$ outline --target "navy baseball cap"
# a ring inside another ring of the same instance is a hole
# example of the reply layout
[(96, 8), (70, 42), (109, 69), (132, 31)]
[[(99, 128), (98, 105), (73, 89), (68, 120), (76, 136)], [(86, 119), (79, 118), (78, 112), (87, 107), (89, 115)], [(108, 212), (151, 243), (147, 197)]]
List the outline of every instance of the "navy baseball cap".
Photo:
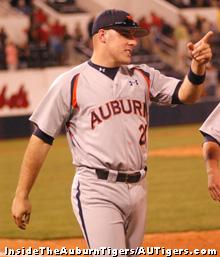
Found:
[(132, 31), (134, 36), (137, 37), (143, 37), (149, 34), (149, 30), (146, 29), (141, 27), (135, 22), (130, 14), (124, 11), (120, 10), (112, 9), (108, 9), (110, 10), (106, 10), (99, 15), (95, 20), (93, 24), (92, 31), (92, 35), (96, 34), (100, 29), (114, 29), (120, 33), (120, 31)]

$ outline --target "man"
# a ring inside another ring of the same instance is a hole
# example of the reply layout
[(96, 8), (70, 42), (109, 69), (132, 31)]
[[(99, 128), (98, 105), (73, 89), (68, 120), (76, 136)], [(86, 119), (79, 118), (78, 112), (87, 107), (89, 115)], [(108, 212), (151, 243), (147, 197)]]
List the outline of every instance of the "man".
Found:
[(158, 71), (144, 64), (140, 65), (130, 65), (133, 50), (138, 43), (139, 38), (147, 35), (149, 31), (139, 26), (128, 13), (120, 10), (106, 10), (97, 17), (93, 24), (92, 35), (94, 50), (90, 60), (59, 76), (54, 82), (38, 107), (29, 119), (36, 124), (37, 129), (32, 135), (23, 160), (20, 177), (12, 207), (12, 214), (19, 228), (25, 229), (31, 212), (31, 205), (28, 198), (29, 194), (54, 139), (58, 134), (63, 124), (65, 124), (67, 136), (76, 168), (71, 197), (74, 211), (89, 247), (94, 250), (100, 247), (122, 248), (135, 248), (141, 244), (144, 234), (146, 211), (146, 184), (144, 178), (146, 174), (147, 137), (149, 114), (149, 102), (153, 101), (166, 105), (171, 105), (183, 103), (194, 103), (200, 96), (203, 89), (203, 82), (205, 78), (206, 63), (210, 61), (212, 54), (208, 41), (213, 32), (208, 33), (196, 44), (189, 43), (187, 47), (192, 57), (191, 69), (183, 81), (164, 76)]
[(208, 178), (208, 188), (210, 192), (211, 197), (216, 201), (220, 201), (220, 171), (219, 167), (220, 155), (220, 102), (203, 124), (200, 129), (200, 130), (203, 135), (205, 139), (205, 141), (203, 145), (203, 154), (206, 165), (206, 167)]

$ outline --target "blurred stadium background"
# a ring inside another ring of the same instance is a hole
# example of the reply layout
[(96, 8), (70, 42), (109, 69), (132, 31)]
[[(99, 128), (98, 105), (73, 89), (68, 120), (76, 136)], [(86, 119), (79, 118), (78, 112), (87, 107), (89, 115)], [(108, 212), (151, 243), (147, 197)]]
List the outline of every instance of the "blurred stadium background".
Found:
[(29, 116), (52, 81), (57, 75), (91, 57), (92, 46), (90, 32), (94, 17), (102, 10), (106, 8), (119, 8), (124, 9), (131, 13), (139, 22), (143, 26), (150, 27), (151, 35), (141, 40), (134, 53), (133, 63), (146, 63), (167, 75), (182, 78), (187, 72), (190, 61), (187, 56), (185, 44), (189, 41), (196, 42), (208, 31), (213, 30), (215, 34), (212, 38), (213, 54), (213, 61), (208, 66), (207, 72), (206, 87), (203, 98), (193, 109), (180, 106), (171, 110), (152, 105), (152, 113), (151, 126), (198, 122), (202, 122), (220, 98), (220, 61), (219, 57), (220, 49), (220, 2), (216, 0), (209, 1), (203, 0), (174, 0), (170, 1), (160, 0), (122, 0), (118, 1), (114, 0), (103, 1), (99, 0), (31, 0), (0, 0), (0, 138), (10, 138), (30, 135), (32, 128), (28, 120)]
[[(107, 8), (114, 8), (123, 9), (131, 13), (139, 22), (143, 26), (147, 26), (151, 31), (151, 35), (141, 40), (134, 52), (133, 63), (145, 63), (159, 70), (166, 75), (181, 78), (187, 73), (190, 61), (185, 50), (185, 46), (188, 41), (196, 42), (209, 30), (215, 31), (211, 42), (213, 49), (213, 61), (208, 65), (205, 91), (200, 101), (192, 106), (163, 107), (152, 104), (150, 108), (151, 115), (150, 128), (150, 150), (171, 148), (176, 146), (177, 152), (181, 151), (181, 147), (201, 146), (202, 139), (198, 132), (198, 127), (220, 100), (220, 0), (192, 0), (79, 0), (0, 0), (0, 7), (0, 154), (0, 237), (15, 238), (51, 238), (81, 236), (80, 230), (73, 217), (70, 204), (69, 195), (73, 171), (64, 136), (62, 135), (57, 139), (37, 183), (32, 195), (34, 208), (32, 227), (24, 232), (17, 230), (10, 216), (10, 206), (17, 181), (20, 163), (29, 136), (33, 129), (28, 119), (33, 110), (55, 77), (74, 66), (90, 58), (92, 50), (91, 36), (90, 32), (94, 17), (101, 11)], [(154, 232), (220, 229), (219, 219), (220, 211), (218, 206), (209, 199), (206, 187), (206, 178), (201, 154), (175, 157), (152, 156), (149, 160), (150, 170), (155, 171), (149, 174), (149, 198), (150, 202), (149, 213), (149, 226), (147, 231)]]

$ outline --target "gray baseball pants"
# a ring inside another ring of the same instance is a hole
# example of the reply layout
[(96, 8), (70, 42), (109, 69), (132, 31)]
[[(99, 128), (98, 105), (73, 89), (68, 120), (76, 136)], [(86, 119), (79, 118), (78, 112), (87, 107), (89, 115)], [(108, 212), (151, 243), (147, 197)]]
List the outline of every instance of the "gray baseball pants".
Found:
[[(109, 180), (98, 179), (94, 169), (92, 169), (85, 167), (80, 167), (76, 169), (76, 174), (73, 181), (71, 199), (74, 212), (82, 230), (84, 236), (90, 249), (100, 249), (100, 247), (109, 247), (112, 249), (135, 249), (141, 245), (144, 235), (145, 230), (146, 206), (146, 181), (142, 178), (139, 182), (130, 184), (122, 182), (116, 182)], [(109, 256), (106, 254), (101, 256)]]

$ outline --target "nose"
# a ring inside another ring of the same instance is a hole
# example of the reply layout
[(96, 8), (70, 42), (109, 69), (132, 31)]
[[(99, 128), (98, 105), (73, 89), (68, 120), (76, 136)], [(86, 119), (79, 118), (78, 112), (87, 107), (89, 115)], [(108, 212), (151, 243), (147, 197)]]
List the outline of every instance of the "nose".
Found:
[(130, 31), (129, 40), (130, 40), (130, 44), (136, 46), (138, 43), (138, 39), (135, 35), (134, 32)]
[(131, 35), (129, 39), (129, 45), (136, 46), (138, 43), (138, 38), (133, 35)]

